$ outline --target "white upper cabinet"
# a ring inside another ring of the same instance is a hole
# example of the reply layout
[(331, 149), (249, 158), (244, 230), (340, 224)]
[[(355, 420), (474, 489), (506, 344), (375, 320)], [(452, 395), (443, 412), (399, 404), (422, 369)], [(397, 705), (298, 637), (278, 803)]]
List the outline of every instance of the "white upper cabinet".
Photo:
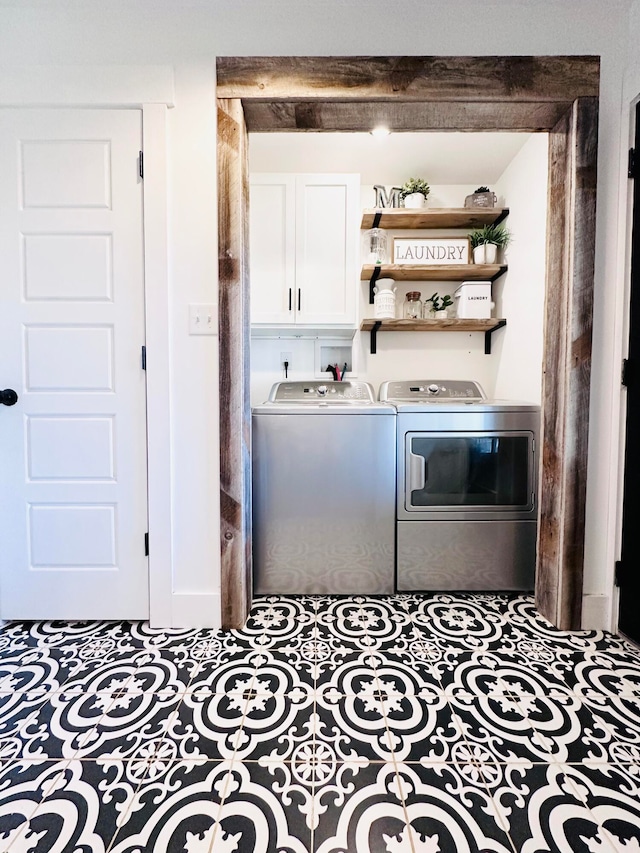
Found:
[(294, 322), (295, 258), (295, 176), (284, 174), (251, 174), (250, 179), (250, 297), (251, 323), (280, 324)]
[(265, 326), (294, 325), (301, 326), (343, 326), (355, 324), (356, 298), (359, 274), (360, 177), (356, 174), (287, 174), (266, 173), (250, 175), (250, 251), (251, 323)]

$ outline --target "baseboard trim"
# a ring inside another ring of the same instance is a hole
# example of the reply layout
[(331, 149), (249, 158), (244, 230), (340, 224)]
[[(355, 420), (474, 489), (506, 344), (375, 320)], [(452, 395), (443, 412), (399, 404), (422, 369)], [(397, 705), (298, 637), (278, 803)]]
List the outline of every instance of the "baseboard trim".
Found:
[(613, 630), (611, 622), (612, 603), (610, 595), (594, 594), (583, 596), (581, 626), (583, 630), (604, 630), (609, 631)]
[(206, 628), (219, 629), (221, 625), (221, 602), (219, 593), (208, 594), (204, 593), (174, 593), (171, 597), (171, 628)]

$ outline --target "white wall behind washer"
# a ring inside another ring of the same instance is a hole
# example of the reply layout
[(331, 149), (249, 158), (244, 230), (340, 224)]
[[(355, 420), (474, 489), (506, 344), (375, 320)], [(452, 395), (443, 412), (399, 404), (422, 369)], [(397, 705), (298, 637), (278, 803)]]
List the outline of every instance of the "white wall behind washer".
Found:
[[(480, 55), (598, 54), (601, 61), (596, 277), (588, 486), (585, 593), (601, 598), (602, 607), (589, 610), (590, 627), (609, 627), (615, 623), (611, 606), (616, 542), (620, 419), (620, 357), (627, 306), (625, 291), (626, 187), (625, 166), (629, 124), (629, 101), (638, 91), (639, 75), (634, 58), (633, 73), (625, 89), (624, 78), (630, 47), (640, 40), (639, 0), (611, 0), (605, 7), (600, 0), (495, 0), (483, 4), (480, 16), (476, 0), (371, 2), (365, 6), (332, 0), (216, 1), (192, 0), (179, 4), (165, 0), (108, 0), (81, 3), (66, 0), (4, 0), (0, 6), (0, 78), (10, 81), (2, 89), (2, 103), (25, 103), (22, 85), (26, 78), (46, 79), (67, 106), (68, 67), (75, 67), (80, 83), (91, 65), (134, 66), (129, 78), (133, 83), (148, 66), (171, 66), (175, 77), (175, 108), (168, 112), (169, 159), (168, 242), (171, 313), (166, 345), (169, 356), (166, 381), (172, 404), (173, 441), (168, 451), (174, 476), (171, 491), (171, 523), (174, 535), (171, 557), (174, 587), (185, 605), (177, 618), (184, 624), (220, 624), (214, 596), (219, 591), (217, 441), (217, 371), (214, 338), (191, 338), (187, 335), (188, 303), (214, 300), (217, 288), (215, 167), (215, 55)], [(91, 96), (82, 106), (97, 104)], [(63, 65), (64, 78), (55, 72)]]

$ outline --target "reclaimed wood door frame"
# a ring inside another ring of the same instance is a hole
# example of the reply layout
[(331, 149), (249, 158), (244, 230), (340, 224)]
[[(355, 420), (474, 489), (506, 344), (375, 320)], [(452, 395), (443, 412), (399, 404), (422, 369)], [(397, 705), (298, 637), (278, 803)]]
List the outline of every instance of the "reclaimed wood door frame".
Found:
[(220, 468), (221, 598), (222, 624), (224, 628), (242, 627), (251, 605), (252, 589), (251, 538), (251, 422), (249, 394), (249, 330), (248, 195), (248, 141), (242, 105), (238, 99), (219, 99), (217, 103), (218, 230), (220, 445)]
[(595, 233), (599, 58), (591, 56), (555, 56), (547, 57), (226, 57), (217, 59), (220, 310), (221, 507), (222, 603), (224, 628), (242, 626), (251, 602), (251, 529), (249, 367), (249, 267), (247, 253), (247, 184), (246, 131), (367, 131), (376, 123), (386, 122), (392, 130), (437, 131), (512, 131), (549, 133), (548, 251), (546, 281), (545, 338), (543, 361), (542, 454), (539, 497), (540, 517), (535, 601), (543, 615), (560, 629), (580, 628), (582, 592)]

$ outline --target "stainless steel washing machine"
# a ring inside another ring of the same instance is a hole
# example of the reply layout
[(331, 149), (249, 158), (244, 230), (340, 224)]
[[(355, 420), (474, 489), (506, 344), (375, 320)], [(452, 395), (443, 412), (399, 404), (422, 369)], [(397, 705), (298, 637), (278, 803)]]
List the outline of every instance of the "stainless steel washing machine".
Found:
[(539, 405), (487, 399), (479, 384), (471, 381), (418, 380), (384, 382), (380, 390), (380, 401), (393, 402), (397, 411), (397, 487), (396, 491), (397, 531), (397, 587), (398, 591), (431, 590), (533, 590), (536, 560)]
[(276, 382), (266, 403), (252, 409), (253, 499), (253, 549), (254, 589), (255, 593), (364, 594), (394, 592), (395, 483), (395, 407), (377, 401), (372, 386), (362, 381), (324, 382)]

